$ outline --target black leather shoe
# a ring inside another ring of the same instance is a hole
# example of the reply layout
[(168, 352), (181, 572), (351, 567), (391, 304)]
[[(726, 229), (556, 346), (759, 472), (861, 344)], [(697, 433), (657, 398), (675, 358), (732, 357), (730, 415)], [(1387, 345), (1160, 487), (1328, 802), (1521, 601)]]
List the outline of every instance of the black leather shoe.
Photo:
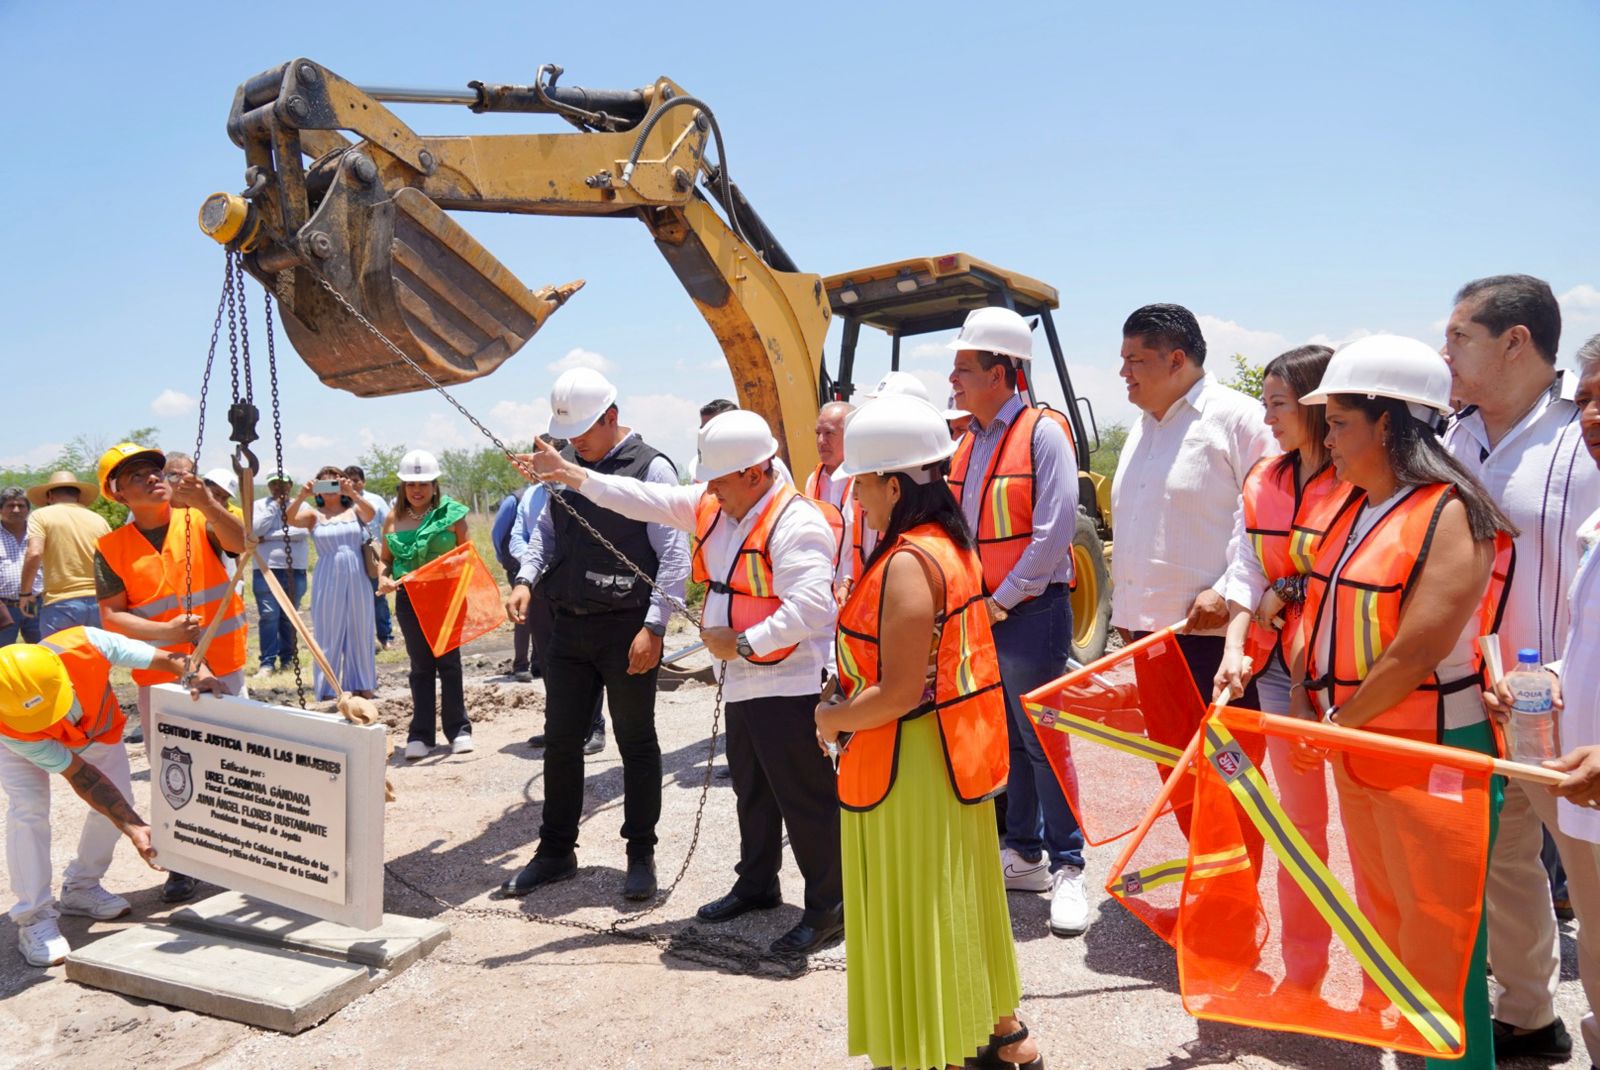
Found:
[(844, 935), (843, 910), (835, 912), (813, 926), (802, 922), (773, 942), (769, 949), (772, 954), (786, 956), (805, 955), (831, 945)]
[(519, 897), (528, 894), (540, 886), (573, 878), (577, 872), (576, 857), (574, 853), (556, 856), (536, 856), (520, 871), (501, 885), (497, 892), (502, 896)]
[(594, 755), (599, 753), (605, 748), (605, 733), (601, 731), (592, 734), (587, 738), (583, 746), (583, 753), (586, 755)]
[(1565, 1059), (1572, 1052), (1572, 1040), (1561, 1019), (1557, 1018), (1545, 1026), (1528, 1032), (1518, 1033), (1513, 1025), (1497, 1019), (1492, 1021), (1494, 1051), (1497, 1060), (1521, 1056), (1554, 1060)]
[(696, 913), (700, 920), (712, 923), (720, 923), (729, 921), (751, 911), (773, 909), (783, 904), (781, 893), (775, 892), (762, 898), (748, 899), (732, 892), (699, 908)]
[(198, 883), (195, 878), (171, 871), (163, 886), (160, 895), (161, 900), (166, 903), (181, 903), (192, 899), (196, 893)]
[(530, 736), (526, 743), (532, 748), (543, 749), (546, 745), (547, 734), (542, 733)]
[(623, 898), (635, 901), (644, 901), (654, 897), (658, 887), (653, 859), (646, 858), (630, 860), (622, 890)]

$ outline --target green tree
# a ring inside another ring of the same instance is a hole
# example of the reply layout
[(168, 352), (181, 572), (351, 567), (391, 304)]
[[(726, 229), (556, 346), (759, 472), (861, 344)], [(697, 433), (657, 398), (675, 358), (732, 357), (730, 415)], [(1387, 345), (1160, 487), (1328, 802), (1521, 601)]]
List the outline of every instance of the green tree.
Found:
[(405, 444), (389, 446), (373, 443), (356, 461), (366, 475), (366, 489), (392, 502), (397, 492), (399, 482), (395, 475), (406, 452)]
[(1119, 422), (1099, 429), (1099, 447), (1092, 453), (1090, 470), (1109, 479), (1114, 476), (1121, 452), (1124, 447), (1128, 433), (1128, 426)]
[(1230, 357), (1233, 370), (1233, 377), (1222, 380), (1223, 384), (1257, 399), (1262, 398), (1263, 388), (1264, 366), (1253, 363), (1238, 352)]

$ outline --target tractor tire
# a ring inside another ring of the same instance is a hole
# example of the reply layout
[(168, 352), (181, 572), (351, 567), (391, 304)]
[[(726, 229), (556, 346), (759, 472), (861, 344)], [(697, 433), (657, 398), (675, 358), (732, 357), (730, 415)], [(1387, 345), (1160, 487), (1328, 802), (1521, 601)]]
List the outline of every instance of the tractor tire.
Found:
[(1072, 657), (1082, 665), (1100, 659), (1107, 646), (1111, 608), (1111, 583), (1102, 541), (1092, 518), (1080, 510), (1077, 515), (1072, 551), (1074, 566), (1074, 587), (1071, 597), (1073, 620)]

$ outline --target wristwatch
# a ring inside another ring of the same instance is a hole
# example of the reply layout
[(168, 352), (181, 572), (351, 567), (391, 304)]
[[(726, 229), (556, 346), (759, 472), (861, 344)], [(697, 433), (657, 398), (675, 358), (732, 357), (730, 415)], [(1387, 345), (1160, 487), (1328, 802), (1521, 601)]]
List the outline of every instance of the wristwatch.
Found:
[(755, 653), (743, 631), (737, 635), (735, 644), (737, 652), (739, 656), (748, 660), (754, 657)]
[(531, 592), (534, 587), (534, 581), (519, 577), (512, 582), (512, 587), (523, 586), (528, 588)]

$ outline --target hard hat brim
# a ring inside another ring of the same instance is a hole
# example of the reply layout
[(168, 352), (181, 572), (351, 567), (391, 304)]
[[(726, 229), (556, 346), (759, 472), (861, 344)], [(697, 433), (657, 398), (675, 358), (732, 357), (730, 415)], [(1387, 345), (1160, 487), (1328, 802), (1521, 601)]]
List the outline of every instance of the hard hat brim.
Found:
[(1382, 397), (1403, 402), (1409, 405), (1418, 405), (1444, 416), (1448, 416), (1453, 410), (1447, 407), (1442, 408), (1432, 402), (1421, 399), (1411, 395), (1388, 391), (1364, 389), (1344, 390), (1323, 390), (1319, 389), (1301, 397), (1298, 402), (1303, 405), (1325, 405), (1330, 397), (1339, 394), (1352, 394), (1369, 398)]
[(593, 427), (603, 414), (605, 409), (585, 422), (581, 420), (573, 420), (563, 421), (553, 415), (550, 419), (547, 432), (551, 437), (569, 440), (585, 433)]
[(111, 486), (116, 481), (118, 472), (132, 460), (143, 457), (153, 457), (163, 469), (166, 463), (166, 456), (164, 452), (155, 448), (145, 448), (136, 452), (130, 453), (119, 459), (106, 474), (102, 491), (107, 498), (113, 497)]
[(954, 352), (966, 351), (983, 352), (991, 352), (1007, 356), (1017, 360), (1032, 361), (1032, 353), (1023, 354), (1007, 349), (987, 349), (975, 345), (965, 340), (959, 338), (946, 343), (945, 348)]
[(953, 455), (957, 448), (958, 442), (952, 438), (947, 444), (934, 454), (921, 459), (900, 463), (890, 467), (866, 464), (852, 466), (847, 460), (841, 463), (836, 473), (852, 477), (867, 473), (910, 472), (926, 466), (944, 461)]

